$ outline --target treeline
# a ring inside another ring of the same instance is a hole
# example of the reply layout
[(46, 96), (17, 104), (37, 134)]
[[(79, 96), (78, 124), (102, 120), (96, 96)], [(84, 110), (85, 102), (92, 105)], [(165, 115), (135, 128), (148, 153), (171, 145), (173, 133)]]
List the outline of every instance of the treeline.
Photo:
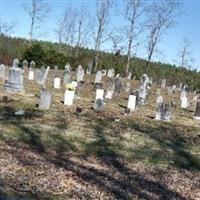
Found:
[[(1, 34), (0, 57), (0, 62), (11, 66), (14, 58), (18, 58), (21, 64), (25, 59), (29, 62), (33, 60), (35, 61), (37, 67), (41, 67), (42, 65), (49, 66), (52, 68), (57, 64), (60, 69), (64, 69), (65, 65), (68, 61), (74, 70), (80, 63), (86, 70), (89, 63), (93, 62), (94, 63), (95, 51), (91, 49), (85, 48), (79, 48), (79, 53), (80, 54), (76, 55), (76, 47), (72, 47), (67, 45), (63, 45), (61, 53), (59, 50), (59, 44), (45, 41), (34, 41), (31, 43), (27, 39), (9, 37)], [(160, 81), (165, 77), (170, 85), (175, 84), (184, 83), (189, 85), (191, 89), (196, 90), (200, 90), (200, 74), (195, 70), (192, 71), (184, 68), (179, 68), (174, 65), (161, 63), (162, 62), (151, 62), (150, 64), (149, 75), (156, 81)], [(99, 60), (98, 69), (105, 69), (114, 68), (116, 72), (125, 75), (126, 68), (127, 56), (122, 55), (119, 53), (108, 53), (101, 51), (99, 55)], [(133, 78), (140, 79), (141, 75), (146, 72), (146, 60), (138, 58), (131, 58), (130, 63), (130, 68), (133, 73)]]

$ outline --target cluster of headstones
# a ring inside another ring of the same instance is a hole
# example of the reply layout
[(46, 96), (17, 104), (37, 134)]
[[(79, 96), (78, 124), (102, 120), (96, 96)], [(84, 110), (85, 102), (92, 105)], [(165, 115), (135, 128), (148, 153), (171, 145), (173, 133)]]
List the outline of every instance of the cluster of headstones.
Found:
[[(122, 89), (123, 84), (125, 86), (124, 91), (129, 92), (131, 88), (131, 84), (130, 81), (131, 77), (130, 72), (126, 78), (122, 78), (118, 73), (115, 78), (115, 73), (114, 69), (110, 69), (107, 74), (108, 80), (106, 86), (105, 94), (105, 98), (110, 99), (112, 99), (113, 95), (119, 95)], [(137, 105), (144, 105), (146, 101), (147, 95), (147, 90), (150, 89), (151, 84), (152, 84), (150, 79), (149, 78), (146, 74), (144, 74), (141, 79), (141, 83), (139, 88), (137, 90), (131, 91), (131, 95), (129, 95), (129, 97), (127, 107), (125, 110), (126, 113), (133, 113), (135, 110)], [(96, 96), (93, 108), (98, 111), (102, 111), (103, 109), (104, 101), (103, 103), (104, 91), (102, 88), (102, 82), (101, 84), (102, 78), (102, 73), (103, 72), (99, 71), (96, 73), (95, 82)]]
[[(25, 60), (23, 63), (23, 68), (20, 68), (18, 59), (14, 59), (12, 67), (9, 69), (7, 78), (5, 78), (6, 67), (4, 65), (0, 65), (0, 77), (5, 79), (4, 86), (5, 90), (9, 92), (19, 92), (24, 91), (23, 77), (24, 73), (24, 69), (29, 69), (28, 74), (28, 80), (35, 80), (38, 84), (42, 86), (42, 90), (40, 96), (39, 109), (43, 110), (47, 110), (50, 105), (52, 97), (52, 93), (46, 90), (45, 84), (48, 74), (50, 67), (41, 67), (41, 69), (35, 69), (35, 62), (33, 61), (29, 63)], [(108, 99), (112, 99), (114, 95), (119, 95), (122, 89), (123, 84), (125, 86), (124, 91), (129, 92), (131, 88), (130, 80), (131, 80), (132, 73), (128, 73), (127, 76), (122, 78), (118, 73), (115, 77), (115, 71), (113, 68), (108, 70), (103, 70), (97, 71), (95, 78), (94, 85), (94, 89), (96, 90), (96, 94), (95, 101), (92, 108), (96, 111), (103, 111), (104, 107), (104, 97)], [(72, 68), (68, 62), (65, 67), (64, 72), (63, 83), (66, 88), (64, 95), (64, 104), (69, 106), (73, 104), (74, 99), (78, 92), (81, 86), (84, 82), (84, 78), (85, 72), (81, 65), (78, 66), (76, 70), (76, 81), (72, 80)], [(147, 100), (148, 91), (151, 87), (153, 83), (152, 79), (149, 78), (145, 73), (141, 78), (140, 85), (138, 89), (131, 91), (131, 94), (129, 95), (128, 102), (125, 112), (129, 114), (134, 112), (137, 106), (141, 106), (145, 104)], [(160, 120), (170, 121), (170, 108), (171, 106), (169, 102), (164, 102), (163, 98), (159, 93), (156, 102), (157, 107), (156, 110), (156, 115), (155, 119)], [(189, 104), (187, 97), (187, 93), (188, 87), (181, 84), (180, 87), (181, 91), (181, 95), (180, 99), (182, 108), (187, 108)], [(54, 81), (53, 85), (55, 89), (59, 89), (61, 86), (61, 80), (59, 72), (58, 66), (54, 66)], [(194, 115), (196, 119), (200, 119), (200, 98), (198, 98)], [(104, 90), (102, 86), (102, 80), (103, 76), (107, 76), (108, 80), (106, 84), (106, 89)], [(177, 90), (175, 85), (167, 89), (168, 93), (173, 94)], [(86, 73), (91, 75), (92, 71), (92, 62), (88, 66)], [(166, 79), (163, 79), (161, 83), (161, 88), (166, 88)]]
[[(170, 110), (171, 104), (168, 102), (164, 102), (164, 101), (163, 97), (159, 93), (157, 97), (156, 104), (157, 105), (156, 112), (156, 117), (155, 119), (159, 120), (163, 120), (170, 121)], [(178, 89), (175, 84), (171, 87), (168, 87), (168, 95), (171, 95), (176, 93), (176, 89), (177, 89), (181, 92), (180, 99), (180, 104), (181, 108), (186, 109), (189, 105), (188, 96), (187, 98), (188, 90), (188, 86), (181, 83), (180, 84)], [(194, 119), (200, 119), (200, 96), (196, 96), (196, 97), (194, 100), (196, 101), (196, 105), (194, 115)], [(163, 79), (161, 83), (161, 88), (165, 88), (166, 86), (166, 79)]]

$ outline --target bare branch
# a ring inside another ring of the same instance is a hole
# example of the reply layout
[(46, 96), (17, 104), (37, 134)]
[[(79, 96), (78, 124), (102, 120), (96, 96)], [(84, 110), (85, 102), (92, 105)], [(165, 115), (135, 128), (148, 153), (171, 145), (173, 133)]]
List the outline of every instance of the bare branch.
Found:
[(147, 52), (147, 73), (148, 71), (150, 62), (154, 52), (156, 46), (159, 42), (163, 34), (171, 27), (175, 24), (175, 17), (177, 16), (177, 12), (179, 5), (179, 1), (177, 0), (165, 0), (163, 1), (155, 1), (146, 8), (147, 17), (148, 17), (146, 21), (146, 26), (149, 31), (148, 39)]
[(31, 19), (31, 25), (29, 34), (30, 36), (30, 42), (33, 38), (34, 34), (34, 30), (38, 29), (43, 22), (47, 15), (49, 11), (49, 8), (47, 3), (46, 3), (42, 0), (32, 0), (31, 3), (31, 5), (25, 4), (23, 4), (24, 9), (28, 14)]

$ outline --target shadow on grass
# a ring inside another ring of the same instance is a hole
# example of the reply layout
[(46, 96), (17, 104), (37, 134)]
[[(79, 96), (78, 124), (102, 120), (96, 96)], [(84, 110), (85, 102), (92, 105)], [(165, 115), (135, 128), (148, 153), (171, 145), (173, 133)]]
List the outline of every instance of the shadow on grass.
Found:
[[(71, 142), (60, 134), (50, 134), (46, 142), (54, 142), (53, 149), (56, 153), (52, 155), (51, 151), (47, 151), (41, 139), (43, 132), (36, 128), (29, 128), (19, 123), (13, 123), (19, 130), (20, 136), (18, 141), (29, 145), (30, 148), (34, 151), (42, 155), (45, 161), (50, 164), (54, 164), (58, 168), (64, 168), (65, 170), (73, 172), (78, 178), (87, 183), (93, 184), (101, 190), (109, 194), (115, 199), (135, 199), (139, 198), (144, 199), (159, 199), (168, 200), (175, 199), (186, 200), (181, 194), (169, 189), (164, 185), (158, 181), (154, 181), (147, 178), (141, 173), (126, 166), (126, 165), (122, 160), (116, 148), (123, 148), (121, 139), (121, 135), (123, 135), (123, 130), (129, 127), (133, 130), (139, 132), (143, 135), (150, 138), (158, 143), (161, 147), (161, 152), (145, 147), (131, 150), (130, 154), (139, 155), (136, 159), (142, 160), (149, 156), (152, 163), (159, 162), (159, 157), (165, 156), (163, 160), (170, 161), (171, 157), (167, 157), (163, 152), (169, 149), (174, 152), (174, 166), (178, 168), (182, 168), (190, 170), (200, 170), (200, 165), (198, 159), (197, 159), (185, 150), (187, 141), (182, 135), (183, 133), (174, 125), (170, 123), (155, 124), (151, 121), (147, 122), (142, 122), (134, 120), (118, 123), (117, 126), (112, 126), (112, 122), (111, 118), (95, 118), (91, 115), (85, 116), (86, 120), (90, 119), (92, 123), (88, 125), (93, 131), (93, 140), (85, 146), (84, 156), (95, 155), (103, 164), (109, 168), (109, 172), (89, 166), (83, 163), (70, 160), (66, 154), (68, 152), (77, 152), (76, 146)], [(23, 162), (23, 157), (18, 157), (19, 161)], [(58, 121), (62, 121), (62, 117), (58, 116)], [(108, 135), (113, 139), (115, 140), (108, 140)], [(81, 156), (74, 155), (78, 160)], [(57, 126), (62, 128), (62, 123)], [(118, 176), (112, 175), (117, 172)], [(111, 134), (108, 130), (112, 130)], [(7, 113), (12, 113), (12, 110)], [(75, 141), (81, 143), (82, 141)], [(158, 155), (159, 152), (162, 155)]]
[[(200, 170), (200, 158), (198, 158), (194, 156), (187, 150), (187, 146), (195, 142), (197, 147), (200, 143), (200, 142), (197, 138), (197, 135), (193, 140), (191, 134), (191, 139), (189, 138), (184, 138), (185, 131), (188, 135), (187, 131), (194, 131), (191, 129), (187, 129), (186, 127), (182, 127), (181, 129), (175, 125), (171, 123), (164, 123), (164, 122), (157, 127), (157, 126), (148, 125), (147, 123), (133, 122), (132, 121), (131, 126), (134, 130), (135, 130), (140, 132), (149, 137), (158, 143), (161, 147), (161, 151), (159, 152), (149, 149), (142, 151), (142, 149), (138, 149), (135, 153), (139, 155), (146, 154), (150, 156), (150, 158), (155, 159), (156, 156), (159, 161), (159, 157), (162, 158), (163, 156), (166, 161), (172, 161), (174, 166), (178, 168), (181, 168), (189, 170)], [(168, 149), (173, 152), (174, 156), (172, 159), (169, 155), (169, 158), (167, 153), (166, 149)]]

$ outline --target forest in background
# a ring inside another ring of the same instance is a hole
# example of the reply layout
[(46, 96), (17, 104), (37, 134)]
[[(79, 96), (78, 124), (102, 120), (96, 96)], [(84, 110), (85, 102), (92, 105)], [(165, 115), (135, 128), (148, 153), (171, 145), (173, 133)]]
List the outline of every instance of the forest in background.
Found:
[[(64, 69), (65, 63), (69, 63), (74, 70), (80, 63), (85, 70), (90, 62), (94, 62), (95, 51), (91, 49), (85, 48), (79, 48), (79, 55), (76, 55), (76, 47), (68, 46), (70, 45), (63, 44), (61, 52), (58, 43), (54, 43), (46, 41), (39, 41), (35, 40), (30, 44), (29, 40), (21, 38), (17, 38), (1, 35), (0, 58), (0, 63), (8, 65), (12, 65), (13, 59), (18, 58), (21, 62), (26, 59), (29, 62), (34, 60), (36, 64), (36, 67), (47, 66), (54, 67), (54, 65), (58, 65), (59, 69)], [(200, 90), (200, 73), (195, 70), (191, 70), (174, 65), (157, 62), (150, 62), (150, 69), (148, 73), (155, 81), (159, 82), (166, 77), (168, 85), (177, 84), (181, 83), (188, 84), (191, 90)], [(114, 68), (117, 73), (124, 74), (126, 69), (127, 56), (123, 55), (119, 53), (109, 53), (102, 51), (100, 52), (98, 69), (105, 69)], [(140, 79), (141, 75), (146, 72), (146, 60), (135, 57), (131, 59), (130, 64), (130, 68), (133, 74), (133, 78)]]

